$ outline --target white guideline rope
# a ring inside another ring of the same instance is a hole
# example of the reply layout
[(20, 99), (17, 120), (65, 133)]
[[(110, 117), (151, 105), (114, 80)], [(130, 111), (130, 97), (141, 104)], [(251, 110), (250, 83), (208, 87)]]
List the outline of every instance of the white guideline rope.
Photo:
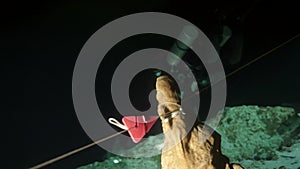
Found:
[(175, 105), (179, 107), (179, 110), (173, 112), (169, 112), (170, 114), (170, 116), (168, 117), (164, 117), (166, 118), (162, 120), (162, 123), (166, 123), (170, 121), (170, 120), (178, 115), (183, 115), (187, 114), (183, 112), (181, 105), (177, 104), (179, 103), (171, 102), (163, 102), (158, 105), (159, 107), (167, 104), (171, 104)]
[(72, 151), (66, 153), (44, 162), (37, 165), (29, 168), (30, 169), (39, 169), (51, 164), (57, 161), (61, 160), (70, 156), (84, 150), (100, 143), (110, 139), (119, 135), (126, 132), (132, 128), (130, 128), (119, 132), (118, 132), (106, 137), (94, 142), (89, 144), (76, 149)]

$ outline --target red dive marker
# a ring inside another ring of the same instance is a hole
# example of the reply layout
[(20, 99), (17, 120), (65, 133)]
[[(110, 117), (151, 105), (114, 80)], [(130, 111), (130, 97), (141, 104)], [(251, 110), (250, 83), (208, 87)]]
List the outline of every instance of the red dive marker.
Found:
[(141, 141), (144, 136), (148, 133), (158, 119), (160, 117), (156, 116), (124, 116), (122, 119), (123, 124), (120, 124), (117, 120), (113, 118), (109, 118), (109, 121), (110, 123), (128, 131), (129, 134), (134, 143), (137, 143)]
[(133, 141), (133, 142), (137, 143), (141, 141), (144, 136), (148, 133), (155, 123), (159, 117), (157, 116), (146, 116), (148, 117), (142, 116), (126, 116), (122, 118), (122, 121), (126, 127), (130, 129), (129, 131), (128, 129), (129, 134)]

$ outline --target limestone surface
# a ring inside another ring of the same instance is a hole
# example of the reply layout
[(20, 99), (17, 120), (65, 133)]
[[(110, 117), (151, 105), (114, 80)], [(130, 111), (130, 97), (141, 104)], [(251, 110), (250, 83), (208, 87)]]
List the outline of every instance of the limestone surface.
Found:
[(213, 120), (207, 123), (217, 126), (216, 131), (222, 135), (222, 152), (228, 156), (231, 159), (237, 162), (243, 160), (275, 160), (279, 157), (276, 151), (281, 149), (286, 146), (290, 146), (297, 135), (300, 127), (299, 118), (293, 108), (283, 107), (275, 106), (277, 107), (242, 106), (238, 106), (234, 107), (227, 107), (224, 114), (219, 114), (220, 121), (219, 125), (213, 124), (216, 120)]

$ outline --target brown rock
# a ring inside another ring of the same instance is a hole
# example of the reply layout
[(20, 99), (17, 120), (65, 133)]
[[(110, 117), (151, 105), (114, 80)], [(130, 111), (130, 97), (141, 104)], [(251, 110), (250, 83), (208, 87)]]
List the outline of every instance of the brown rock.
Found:
[[(174, 89), (175, 85), (173, 81), (169, 77), (165, 76), (160, 76), (162, 77), (157, 78), (156, 85), (157, 95), (156, 97), (159, 103), (158, 110), (161, 120), (170, 119), (167, 121), (162, 124), (164, 134), (165, 134), (164, 146), (161, 158), (162, 169), (233, 169), (242, 169), (241, 165), (235, 164), (229, 164), (229, 159), (223, 155), (220, 150), (221, 141), (221, 137), (218, 133), (214, 132), (208, 139), (203, 139), (209, 134), (211, 129), (207, 127), (204, 128), (202, 124), (195, 124), (191, 131), (186, 131), (186, 125), (182, 113), (172, 118), (170, 118), (170, 113), (180, 110), (180, 100)], [(177, 103), (177, 105), (171, 103)]]

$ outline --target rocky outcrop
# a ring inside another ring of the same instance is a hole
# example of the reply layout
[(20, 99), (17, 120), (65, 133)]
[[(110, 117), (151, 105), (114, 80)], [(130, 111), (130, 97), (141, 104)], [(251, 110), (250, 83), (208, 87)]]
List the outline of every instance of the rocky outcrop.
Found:
[[(217, 126), (216, 130), (222, 137), (221, 152), (228, 157), (231, 162), (241, 163), (243, 167), (254, 169), (267, 169), (272, 168), (276, 169), (286, 167), (284, 168), (290, 169), (299, 168), (300, 160), (300, 133), (300, 118), (293, 108), (275, 106), (277, 107), (245, 106), (238, 106), (234, 107), (226, 107), (224, 113), (220, 113), (215, 119), (209, 122), (211, 126)], [(159, 155), (148, 158), (127, 158), (114, 155), (110, 155), (104, 162), (96, 162), (79, 168), (82, 169), (130, 169), (134, 168), (155, 169), (161, 168), (161, 156)], [(154, 151), (156, 152), (161, 150), (163, 137), (158, 135), (148, 137), (148, 139), (140, 143), (130, 151), (134, 154), (139, 154)], [(258, 153), (262, 151), (255, 151), (260, 149), (264, 150), (264, 153)], [(220, 120), (220, 124), (214, 124), (219, 120)], [(269, 160), (271, 156), (272, 160)]]
[[(283, 166), (288, 169), (299, 168), (300, 140), (300, 118), (293, 108), (283, 107), (275, 106), (277, 107), (245, 106), (238, 106), (234, 107), (226, 107), (223, 114), (222, 112), (215, 118), (206, 123), (212, 126), (218, 126), (214, 128), (219, 134), (215, 133), (206, 141), (201, 144), (197, 141), (203, 135), (207, 134), (207, 129), (203, 130), (203, 126), (200, 124), (196, 125), (191, 132), (184, 130), (184, 122), (180, 115), (173, 118), (167, 123), (162, 126), (165, 133), (171, 130), (175, 131), (164, 137), (160, 135), (151, 136), (146, 140), (138, 144), (131, 150), (132, 154), (137, 154), (161, 151), (165, 140), (165, 148), (177, 139), (182, 139), (177, 135), (180, 133), (186, 133), (187, 137), (180, 142), (177, 147), (172, 148), (168, 151), (163, 151), (163, 154), (147, 158), (130, 158), (111, 155), (103, 162), (97, 162), (79, 168), (82, 169), (123, 169), (142, 168), (146, 169), (173, 168), (182, 168), (186, 165), (192, 168), (200, 168), (202, 164), (207, 168), (220, 168), (227, 167), (238, 168), (241, 166), (229, 163), (228, 158), (233, 162), (242, 164), (246, 168), (260, 169), (277, 168), (283, 168)], [(166, 117), (166, 113), (178, 110), (179, 107), (175, 105), (166, 105), (163, 109), (159, 109), (159, 113), (163, 121)], [(176, 95), (171, 87), (171, 90), (165, 88), (164, 91), (169, 91), (170, 102), (178, 102)], [(167, 101), (162, 99), (160, 102)], [(222, 141), (220, 141), (222, 135)]]
[(219, 114), (220, 123), (217, 125), (212, 123), (215, 123), (216, 119), (207, 123), (217, 126), (216, 130), (222, 135), (222, 147), (223, 153), (227, 155), (235, 161), (248, 160), (276, 160), (278, 157), (276, 151), (281, 149), (286, 146), (290, 146), (293, 142), (293, 137), (296, 137), (300, 129), (299, 118), (293, 108), (283, 107), (276, 107), (242, 106), (236, 106), (238, 107), (226, 108), (224, 114)]
[[(229, 164), (229, 159), (221, 154), (221, 139), (220, 135), (214, 132), (212, 136), (206, 136), (210, 134), (209, 133), (208, 128), (204, 128), (202, 124), (197, 124), (193, 127), (191, 131), (187, 131), (185, 121), (180, 111), (180, 102), (179, 98), (176, 93), (174, 87), (175, 85), (173, 81), (166, 76), (163, 76), (158, 78), (156, 82), (157, 98), (159, 104), (158, 108), (158, 112), (160, 117), (163, 122), (163, 131), (165, 135), (164, 147), (162, 153), (161, 157), (161, 161), (162, 169), (224, 169), (235, 168), (237, 169), (242, 167), (238, 165), (233, 165)], [(172, 112), (178, 112), (176, 116), (172, 116)]]

